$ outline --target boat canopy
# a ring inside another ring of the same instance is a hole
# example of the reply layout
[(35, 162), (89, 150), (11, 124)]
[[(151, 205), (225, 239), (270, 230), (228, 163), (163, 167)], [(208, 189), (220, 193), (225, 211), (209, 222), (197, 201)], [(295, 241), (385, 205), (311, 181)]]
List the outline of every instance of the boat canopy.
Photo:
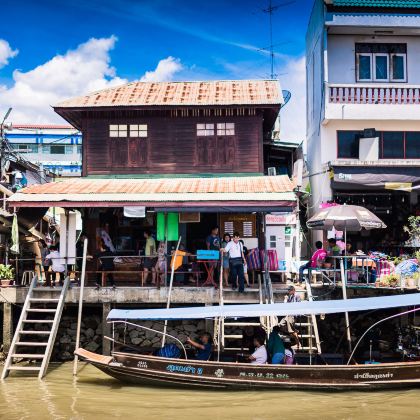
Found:
[(189, 307), (162, 309), (143, 309), (139, 310), (125, 309), (115, 309), (111, 310), (107, 318), (109, 320), (170, 320), (205, 319), (212, 319), (220, 317), (227, 318), (255, 317), (266, 316), (309, 315), (338, 313), (360, 311), (420, 305), (420, 293), (380, 297), (360, 298), (344, 300), (303, 301), (295, 303), (253, 304)]

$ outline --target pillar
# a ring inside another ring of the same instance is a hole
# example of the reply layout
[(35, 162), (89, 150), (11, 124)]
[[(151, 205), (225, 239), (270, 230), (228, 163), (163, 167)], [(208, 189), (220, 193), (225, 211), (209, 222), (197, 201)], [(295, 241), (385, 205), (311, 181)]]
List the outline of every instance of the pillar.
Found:
[(3, 352), (6, 353), (9, 351), (13, 337), (13, 307), (11, 303), (4, 303), (3, 306)]
[(103, 337), (107, 336), (110, 337), (111, 335), (111, 325), (107, 323), (107, 317), (109, 313), (111, 310), (111, 303), (103, 303), (102, 306), (102, 351), (103, 355), (110, 355), (111, 351), (111, 342)]

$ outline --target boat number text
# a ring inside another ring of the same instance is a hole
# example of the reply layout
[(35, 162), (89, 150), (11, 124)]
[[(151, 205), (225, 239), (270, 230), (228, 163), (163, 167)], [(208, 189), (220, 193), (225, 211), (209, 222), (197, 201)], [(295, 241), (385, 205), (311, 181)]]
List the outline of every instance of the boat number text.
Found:
[(256, 373), (252, 372), (240, 372), (239, 375), (241, 377), (263, 378), (266, 379), (289, 379), (289, 375), (287, 374), (282, 374), (280, 373), (276, 374), (268, 372), (269, 373), (264, 373), (260, 372)]
[(139, 368), (143, 368), (147, 369), (148, 367), (147, 362), (145, 361), (140, 361), (137, 363), (137, 367)]

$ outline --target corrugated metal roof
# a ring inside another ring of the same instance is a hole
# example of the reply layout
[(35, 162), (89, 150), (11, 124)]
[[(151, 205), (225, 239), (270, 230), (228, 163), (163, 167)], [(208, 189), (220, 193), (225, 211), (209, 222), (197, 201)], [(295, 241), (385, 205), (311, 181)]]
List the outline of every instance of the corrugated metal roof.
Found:
[(139, 179), (74, 179), (51, 183), (30, 186), (20, 191), (23, 195), (36, 194), (81, 194), (85, 195), (94, 194), (193, 194), (222, 193), (269, 193), (290, 192), (294, 190), (294, 185), (287, 175), (281, 176), (228, 177), (212, 178), (173, 178)]
[(364, 7), (399, 8), (416, 8), (420, 7), (420, 0), (333, 0), (333, 4), (336, 6)]
[(12, 130), (13, 128), (20, 129), (61, 129), (76, 130), (74, 127), (68, 124), (23, 124), (19, 123), (17, 124), (13, 123), (11, 127)]
[(117, 87), (106, 89), (86, 95), (66, 100), (56, 105), (56, 108), (77, 107), (134, 106), (178, 106), (223, 105), (280, 105), (284, 102), (279, 82), (275, 80), (240, 80), (218, 81), (163, 82), (133, 82)]

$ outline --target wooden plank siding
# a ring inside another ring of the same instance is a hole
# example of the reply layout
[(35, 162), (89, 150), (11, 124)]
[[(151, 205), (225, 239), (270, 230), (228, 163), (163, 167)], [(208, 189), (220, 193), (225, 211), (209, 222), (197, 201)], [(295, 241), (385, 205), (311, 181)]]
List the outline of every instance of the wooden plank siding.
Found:
[[(174, 117), (163, 115), (146, 116), (140, 114), (136, 117), (134, 113), (123, 116), (118, 111), (92, 115), (86, 114), (82, 117), (83, 145), (83, 175), (142, 174), (172, 174), (217, 173), (263, 173), (263, 112), (244, 116)], [(109, 124), (147, 124), (147, 138), (109, 138)], [(235, 136), (216, 136), (216, 126), (218, 122), (235, 123)], [(215, 136), (197, 136), (196, 127), (200, 123), (215, 123)]]

